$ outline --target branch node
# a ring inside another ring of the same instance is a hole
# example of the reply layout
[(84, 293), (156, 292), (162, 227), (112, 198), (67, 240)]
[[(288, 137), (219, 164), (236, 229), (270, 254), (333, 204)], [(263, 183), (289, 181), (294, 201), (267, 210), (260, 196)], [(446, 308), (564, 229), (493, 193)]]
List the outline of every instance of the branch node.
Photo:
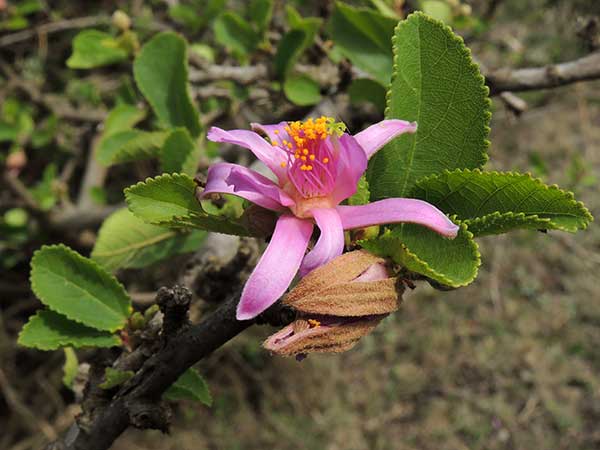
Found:
[(164, 433), (168, 433), (172, 414), (171, 410), (166, 403), (157, 403), (139, 400), (127, 405), (130, 423), (135, 427), (139, 429), (158, 429)]
[(163, 334), (167, 339), (177, 334), (182, 329), (190, 325), (188, 314), (192, 296), (190, 291), (185, 287), (176, 285), (173, 288), (161, 287), (157, 293), (156, 302), (164, 315), (163, 322)]

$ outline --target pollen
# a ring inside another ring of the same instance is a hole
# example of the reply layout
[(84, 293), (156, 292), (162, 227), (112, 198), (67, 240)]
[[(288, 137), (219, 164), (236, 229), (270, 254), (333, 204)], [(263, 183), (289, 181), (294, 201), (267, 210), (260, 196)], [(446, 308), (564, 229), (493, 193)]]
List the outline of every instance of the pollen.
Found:
[(326, 158), (323, 158), (322, 162), (326, 164), (329, 162), (329, 158), (325, 157)]
[(280, 165), (283, 169), (284, 168), (287, 166), (287, 163), (285, 162), (281, 162)]
[(313, 154), (312, 153), (309, 157), (310, 160), (313, 161), (315, 160), (315, 155)]
[(310, 328), (315, 328), (320, 326), (321, 324), (318, 320), (312, 319), (308, 319), (307, 321), (309, 324)]
[(308, 155), (309, 153), (310, 152), (306, 149), (303, 149), (302, 152), (303, 155)]
[(274, 130), (274, 134), (277, 134), (275, 135), (279, 134), (279, 130)]

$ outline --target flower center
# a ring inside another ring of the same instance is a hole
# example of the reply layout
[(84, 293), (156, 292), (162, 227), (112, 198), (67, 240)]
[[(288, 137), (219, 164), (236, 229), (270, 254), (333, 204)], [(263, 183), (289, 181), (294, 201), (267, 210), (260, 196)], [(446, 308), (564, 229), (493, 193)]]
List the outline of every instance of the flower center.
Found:
[(288, 178), (300, 196), (306, 199), (325, 196), (331, 192), (335, 185), (336, 170), (339, 153), (337, 138), (342, 135), (346, 126), (330, 117), (322, 116), (316, 119), (309, 118), (305, 121), (290, 122), (281, 130), (273, 131), (277, 137), (272, 141), (272, 145), (285, 151), (286, 159), (281, 161), (281, 167), (287, 169)]

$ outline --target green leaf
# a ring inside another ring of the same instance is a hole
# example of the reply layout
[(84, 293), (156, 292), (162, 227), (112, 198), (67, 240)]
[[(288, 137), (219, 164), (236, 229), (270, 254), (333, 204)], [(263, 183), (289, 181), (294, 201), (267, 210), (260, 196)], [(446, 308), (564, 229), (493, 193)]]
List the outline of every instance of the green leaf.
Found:
[(385, 16), (373, 10), (364, 8), (357, 8), (337, 2), (328, 26), (328, 31), (333, 41), (342, 53), (346, 57), (357, 67), (373, 76), (378, 82), (385, 86), (389, 83), (392, 72), (392, 47), (391, 40), (397, 20)]
[(190, 32), (195, 33), (199, 31), (205, 24), (205, 19), (198, 9), (191, 5), (177, 3), (169, 5), (168, 14), (171, 19), (187, 28)]
[(202, 208), (195, 196), (196, 185), (193, 179), (184, 174), (164, 174), (154, 178), (149, 178), (130, 187), (125, 190), (125, 196), (130, 210), (139, 218), (148, 223), (158, 225), (180, 228), (195, 228), (227, 234), (242, 235), (249, 235), (248, 230), (239, 222), (224, 217), (207, 214)]
[(306, 32), (297, 28), (285, 34), (279, 43), (274, 60), (275, 73), (279, 79), (283, 79), (290, 71), (300, 56), (304, 49), (304, 44), (306, 36)]
[(369, 203), (370, 194), (369, 190), (369, 186), (365, 176), (363, 175), (359, 180), (356, 193), (351, 196), (348, 200), (348, 204), (354, 206), (359, 205), (363, 205)]
[(125, 103), (121, 103), (113, 108), (109, 113), (104, 123), (104, 128), (101, 139), (105, 138), (118, 132), (128, 130), (144, 119), (146, 115), (146, 111), (135, 106)]
[(480, 255), (472, 234), (467, 229), (466, 225), (462, 224), (457, 237), (451, 240), (443, 237), (428, 228), (412, 224), (403, 224), (386, 231), (383, 235), (373, 240), (361, 242), (364, 248), (378, 255), (391, 257), (394, 261), (412, 272), (421, 274), (446, 286), (455, 287), (465, 286), (472, 282), (476, 277), (480, 261)]
[(144, 45), (134, 62), (133, 70), (136, 84), (153, 109), (157, 117), (168, 128), (186, 127), (192, 136), (197, 137), (202, 131), (199, 121), (198, 112), (192, 102), (188, 87), (187, 42), (180, 36), (171, 32), (164, 32), (157, 35)]
[(128, 52), (119, 46), (119, 41), (109, 34), (98, 30), (84, 30), (77, 35), (73, 41), (73, 53), (67, 61), (67, 67), (74, 69), (87, 69), (109, 65), (123, 61), (128, 58)]
[(123, 327), (131, 311), (130, 299), (122, 285), (111, 275), (93, 261), (80, 255), (64, 245), (44, 246), (34, 253), (31, 263), (31, 273), (30, 278), (32, 290), (41, 301), (51, 309), (66, 316), (70, 319), (100, 330), (114, 331)]
[(372, 103), (379, 111), (383, 112), (385, 108), (385, 102), (386, 92), (382, 85), (373, 80), (362, 78), (353, 80), (348, 89), (348, 93), (350, 97), (350, 100), (353, 105), (360, 106), (361, 103), (368, 102)]
[(114, 133), (101, 141), (96, 149), (96, 159), (103, 165), (108, 166), (123, 163), (154, 158), (160, 155), (161, 150), (170, 132), (161, 131), (151, 132), (134, 129)]
[(260, 37), (252, 28), (249, 23), (237, 14), (233, 12), (225, 12), (216, 19), (213, 26), (215, 35), (215, 40), (220, 44), (227, 48), (231, 52), (239, 59), (243, 61), (247, 60), (248, 56), (256, 50), (260, 42)]
[(571, 232), (586, 228), (593, 218), (583, 204), (575, 200), (573, 194), (562, 190), (555, 186), (548, 186), (528, 174), (489, 172), (482, 172), (478, 170), (455, 170), (419, 180), (410, 195), (430, 202), (450, 215), (456, 215), (458, 219), (467, 223), (470, 231), (477, 235), (502, 233), (518, 228), (543, 229), (553, 229)]
[(83, 347), (106, 347), (119, 346), (121, 343), (119, 338), (115, 335), (86, 326), (68, 319), (64, 316), (53, 311), (47, 310), (39, 310), (34, 317), (33, 315), (24, 326), (19, 335), (18, 342), (22, 346), (40, 349), (41, 350), (54, 350), (61, 347), (70, 346), (78, 348)]
[(419, 178), (457, 168), (476, 168), (482, 166), (487, 160), (489, 109), (488, 89), (461, 38), (453, 34), (447, 26), (420, 13), (415, 13), (398, 25), (395, 34), (394, 73), (388, 95), (386, 117), (418, 122), (417, 133), (403, 135), (388, 144), (371, 159), (367, 176), (373, 200), (391, 197), (406, 197)]
[(212, 406), (212, 398), (207, 384), (203, 377), (194, 368), (190, 368), (180, 376), (178, 380), (165, 392), (164, 397), (169, 400), (176, 401), (176, 400), (189, 399), (198, 401), (207, 406)]
[(105, 367), (105, 373), (104, 380), (99, 386), (100, 388), (105, 389), (110, 389), (117, 386), (121, 385), (136, 374), (131, 370), (124, 371), (111, 368), (113, 367)]
[(317, 33), (322, 24), (322, 19), (315, 17), (304, 18), (290, 5), (286, 5), (286, 9), (287, 17), (291, 30), (285, 34), (279, 43), (274, 61), (275, 73), (279, 79), (285, 78), (303, 53), (307, 49), (313, 44)]
[(104, 123), (104, 129), (102, 134), (95, 149), (95, 156), (98, 161), (105, 165), (110, 165), (113, 157), (127, 141), (129, 141), (133, 133), (127, 133), (123, 134), (118, 138), (108, 139), (115, 135), (125, 131), (130, 131), (132, 127), (145, 118), (146, 111), (125, 103), (122, 103), (113, 108), (109, 113)]
[(171, 173), (182, 172), (192, 176), (196, 174), (201, 153), (201, 147), (191, 137), (185, 128), (180, 128), (172, 131), (165, 141), (162, 148), (160, 155), (161, 168), (163, 172)]
[(311, 78), (305, 75), (294, 75), (286, 78), (283, 88), (286, 96), (292, 103), (301, 106), (306, 106), (313, 105), (319, 102), (322, 98), (319, 84)]
[(111, 272), (121, 268), (142, 268), (177, 254), (194, 251), (200, 247), (207, 233), (199, 229), (188, 233), (148, 224), (133, 215), (128, 209), (124, 208), (115, 212), (106, 219), (100, 230), (90, 257)]
[(268, 27), (272, 17), (273, 9), (273, 0), (252, 0), (248, 7), (248, 14), (251, 20), (256, 26), (261, 33), (265, 31)]
[(62, 381), (65, 386), (72, 389), (74, 381), (77, 375), (79, 365), (77, 356), (73, 348), (69, 347), (63, 348), (65, 358), (65, 362), (63, 366), (63, 376)]

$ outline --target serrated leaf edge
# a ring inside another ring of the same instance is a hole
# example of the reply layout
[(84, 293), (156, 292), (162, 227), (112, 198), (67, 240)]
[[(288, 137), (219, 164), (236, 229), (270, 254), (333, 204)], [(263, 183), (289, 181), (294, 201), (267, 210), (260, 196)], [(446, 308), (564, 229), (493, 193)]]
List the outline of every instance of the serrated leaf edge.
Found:
[[(35, 315), (29, 317), (28, 322), (24, 324), (23, 328), (21, 330), (18, 335), (17, 342), (21, 346), (29, 348), (35, 348), (39, 350), (48, 351), (56, 350), (56, 349), (67, 346), (67, 345), (74, 346), (72, 341), (67, 340), (60, 342), (55, 346), (45, 346), (38, 344), (27, 345), (22, 343), (21, 337), (27, 328), (31, 326), (32, 319), (39, 316), (44, 310), (42, 309), (37, 311)], [(113, 335), (115, 337), (115, 341), (114, 346), (118, 346), (119, 344), (117, 336)], [(76, 348), (86, 347), (87, 345), (77, 346)], [(103, 331), (108, 333), (108, 331), (104, 330), (98, 330)], [(93, 347), (91, 344), (89, 347)]]
[[(475, 236), (469, 231), (467, 225), (463, 222), (458, 221), (454, 215), (449, 218), (454, 222), (457, 223), (472, 245), (471, 246), (473, 251), (471, 255), (475, 257), (475, 269), (471, 278), (461, 283), (456, 283), (445, 275), (431, 268), (428, 263), (419, 258), (416, 254), (409, 250), (408, 246), (398, 238), (394, 237), (390, 238), (399, 240), (404, 252), (408, 255), (424, 265), (430, 272), (436, 276), (435, 280), (448, 286), (456, 288), (466, 286), (473, 282), (477, 277), (479, 268), (481, 264), (481, 255), (479, 251), (479, 247), (474, 239)], [(391, 230), (386, 229), (386, 231), (376, 239), (384, 238), (386, 234), (391, 234)], [(357, 242), (360, 245), (369, 241), (362, 240)], [(421, 274), (430, 277), (431, 279), (432, 277), (426, 274)]]
[[(422, 183), (428, 182), (446, 175), (459, 174), (474, 174), (516, 177), (525, 177), (537, 184), (539, 186), (549, 191), (554, 190), (558, 191), (563, 195), (566, 200), (572, 201), (577, 208), (581, 211), (583, 220), (588, 220), (582, 225), (581, 230), (585, 230), (589, 224), (595, 219), (583, 202), (576, 200), (573, 192), (562, 189), (556, 184), (546, 184), (539, 178), (534, 177), (530, 172), (521, 173), (514, 171), (500, 172), (502, 171), (484, 171), (480, 169), (461, 169), (447, 170), (447, 169), (442, 172), (424, 177), (419, 179), (414, 183), (417, 188)], [(473, 219), (462, 220), (459, 222), (471, 223), (485, 219), (489, 216), (493, 216), (496, 214), (503, 215), (508, 213), (502, 213), (496, 212)], [(541, 220), (546, 218), (540, 217), (536, 214), (528, 214), (511, 211), (510, 213), (517, 214), (523, 214), (529, 217), (536, 217)], [(552, 229), (569, 232), (575, 232), (564, 227), (556, 226)]]
[[(472, 255), (475, 259), (475, 265), (473, 274), (469, 279), (461, 283), (456, 283), (445, 275), (431, 268), (428, 263), (424, 261), (411, 251), (409, 249), (404, 243), (402, 243), (404, 250), (407, 254), (416, 259), (420, 262), (437, 277), (436, 280), (447, 285), (448, 286), (456, 288), (466, 286), (473, 282), (477, 277), (479, 268), (481, 264), (481, 256), (478, 245), (474, 239), (474, 235), (468, 229), (467, 225), (463, 223), (458, 223), (458, 224), (470, 243), (471, 243)], [(455, 216), (449, 217), (454, 223), (458, 222)]]
[[(130, 211), (137, 217), (147, 223), (154, 225), (172, 228), (190, 229), (199, 229), (207, 231), (212, 231), (197, 226), (193, 221), (195, 219), (199, 219), (204, 217), (227, 222), (227, 219), (222, 218), (207, 213), (199, 214), (201, 210), (201, 205), (198, 204), (200, 210), (196, 213), (192, 212), (192, 213), (179, 216), (173, 216), (167, 220), (161, 220), (149, 221), (144, 218), (137, 215), (135, 210), (131, 206), (130, 191), (138, 187), (147, 186), (149, 182), (161, 181), (164, 179), (172, 179), (176, 178), (194, 181), (189, 175), (182, 173), (174, 173), (170, 174), (166, 173), (153, 177), (149, 177), (144, 180), (126, 188), (124, 191), (126, 202)], [(188, 221), (185, 225), (181, 224), (177, 224), (174, 222), (185, 222)], [(221, 233), (228, 234), (224, 231), (218, 231)], [(243, 225), (235, 224), (238, 225), (243, 228)]]
[[(443, 29), (448, 32), (450, 39), (458, 43), (459, 52), (465, 55), (469, 61), (468, 70), (481, 82), (481, 92), (484, 96), (485, 102), (484, 118), (485, 122), (484, 129), (485, 135), (489, 137), (490, 132), (491, 108), (491, 100), (489, 97), (489, 89), (481, 72), (478, 65), (474, 62), (471, 51), (466, 45), (463, 38), (455, 33), (451, 27), (442, 22), (427, 15), (420, 11), (416, 11), (407, 16), (405, 20), (401, 20), (395, 28), (392, 38), (393, 62), (391, 80), (386, 95), (386, 104), (384, 112), (384, 117), (388, 118), (392, 93), (391, 87), (397, 76), (399, 65), (397, 53), (398, 38), (397, 37), (400, 29), (407, 26), (409, 20), (414, 17), (425, 20)], [(482, 168), (489, 159), (488, 150), (490, 146), (490, 140), (486, 137), (482, 150), (482, 157), (481, 166)]]
[(129, 301), (129, 313), (132, 312), (131, 300), (123, 285), (110, 273), (94, 260), (85, 257), (63, 244), (55, 244), (53, 245), (44, 245), (39, 249), (34, 252), (30, 265), (31, 267), (29, 279), (31, 288), (38, 299), (49, 309), (68, 318), (68, 319), (88, 327), (101, 331), (115, 332), (123, 328), (126, 324), (125, 318), (121, 326), (110, 329), (103, 329), (83, 322), (62, 311), (59, 311), (47, 304), (41, 295), (33, 279), (33, 267), (35, 259), (40, 253), (46, 249), (61, 248), (79, 260), (90, 264), (101, 273), (103, 273), (115, 282), (118, 287)]

